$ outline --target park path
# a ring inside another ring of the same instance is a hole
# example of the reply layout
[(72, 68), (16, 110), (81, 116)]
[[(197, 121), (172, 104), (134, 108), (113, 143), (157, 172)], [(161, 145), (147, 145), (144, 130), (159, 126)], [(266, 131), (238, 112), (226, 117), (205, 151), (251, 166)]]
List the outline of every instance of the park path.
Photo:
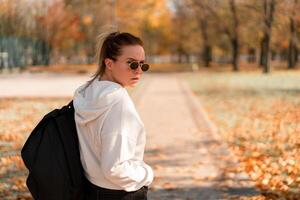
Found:
[(192, 92), (185, 81), (184, 74), (171, 73), (173, 74), (153, 74), (145, 76), (145, 80), (142, 86), (133, 95), (136, 106), (144, 122), (147, 134), (147, 142), (145, 156), (145, 161), (153, 167), (155, 174), (155, 179), (152, 185), (149, 194), (149, 200), (174, 200), (178, 199), (187, 200), (210, 200), (250, 197), (257, 194), (248, 178), (244, 173), (234, 174), (229, 174), (224, 171), (230, 167), (237, 167), (238, 164), (236, 160), (218, 135), (216, 126), (209, 120), (198, 99)]
[[(238, 200), (242, 197), (253, 196), (257, 194), (247, 176), (243, 173), (239, 174), (227, 173), (225, 169), (237, 167), (237, 163), (235, 158), (228, 150), (225, 144), (218, 135), (217, 128), (208, 118), (198, 99), (192, 92), (185, 81), (186, 74), (182, 73), (176, 73), (160, 74), (150, 73), (144, 75), (144, 79), (131, 93), (137, 109), (145, 125), (147, 136), (147, 141), (145, 155), (145, 161), (154, 168), (155, 178), (149, 190), (149, 200), (205, 200), (230, 199), (233, 197)], [(74, 90), (80, 85), (90, 78), (86, 75), (76, 76), (75, 75), (39, 74), (19, 74), (14, 75), (0, 75), (0, 97), (72, 97)]]
[(46, 73), (42, 73), (34, 74), (25, 72), (20, 74), (0, 74), (0, 98), (3, 97), (72, 97), (74, 92), (76, 88), (85, 82), (85, 81), (91, 79), (86, 75), (79, 75), (81, 76), (76, 75), (62, 74)]

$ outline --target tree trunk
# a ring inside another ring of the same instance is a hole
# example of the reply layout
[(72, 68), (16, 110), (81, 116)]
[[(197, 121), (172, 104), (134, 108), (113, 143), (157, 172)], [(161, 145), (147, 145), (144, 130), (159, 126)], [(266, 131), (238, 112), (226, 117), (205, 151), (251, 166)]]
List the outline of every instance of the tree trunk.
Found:
[(260, 54), (259, 67), (262, 67), (263, 65), (264, 53), (265, 53), (263, 49), (264, 47), (264, 40), (263, 38), (260, 42)]
[(249, 54), (247, 61), (250, 63), (255, 63), (256, 61), (256, 49), (251, 47), (252, 48), (248, 48), (248, 56)]
[(239, 23), (237, 15), (235, 0), (230, 0), (230, 8), (232, 13), (233, 25), (233, 32), (231, 40), (232, 48), (232, 59), (233, 71), (239, 71), (239, 66), (238, 62), (239, 56), (239, 37), (238, 33)]
[[(294, 8), (290, 18), (290, 36), (289, 45), (288, 62), (288, 68), (291, 69), (295, 68), (296, 64), (296, 59), (295, 59), (297, 55), (296, 49), (297, 41), (297, 34), (296, 30), (297, 30), (295, 17), (296, 13), (295, 14), (295, 10)], [(295, 8), (297, 4), (297, 0), (294, 0), (294, 7)]]
[(183, 47), (180, 45), (182, 44), (180, 44), (177, 49), (178, 61), (178, 63), (183, 63), (183, 58), (184, 54)]
[(263, 54), (262, 58), (263, 70), (264, 73), (269, 73), (270, 69), (269, 64), (269, 57), (270, 45), (271, 33), (273, 18), (274, 13), (276, 4), (276, 0), (264, 0), (264, 11), (265, 25), (263, 41), (262, 48)]
[(207, 22), (206, 20), (201, 18), (199, 21), (201, 29), (201, 34), (203, 43), (202, 56), (202, 60), (204, 61), (204, 65), (205, 67), (209, 67), (212, 59), (212, 49), (210, 44), (209, 43), (207, 29)]
[(204, 47), (203, 51), (202, 58), (204, 61), (204, 63), (205, 67), (209, 67), (210, 65), (210, 63), (212, 59), (212, 50), (210, 45), (205, 44)]
[(233, 51), (232, 49), (233, 56), (232, 54), (233, 58), (232, 59), (233, 71), (239, 71), (238, 60), (238, 58), (239, 54), (238, 56), (239, 47), (237, 38), (233, 38), (232, 43)]
[(295, 48), (295, 65), (296, 65), (298, 61), (298, 58), (299, 50), (297, 46)]
[(269, 51), (270, 53), (269, 48), (270, 36), (269, 34), (265, 34), (264, 38), (263, 39), (263, 50), (262, 48), (263, 54), (262, 60), (263, 72), (265, 73), (269, 73), (270, 69), (269, 64)]

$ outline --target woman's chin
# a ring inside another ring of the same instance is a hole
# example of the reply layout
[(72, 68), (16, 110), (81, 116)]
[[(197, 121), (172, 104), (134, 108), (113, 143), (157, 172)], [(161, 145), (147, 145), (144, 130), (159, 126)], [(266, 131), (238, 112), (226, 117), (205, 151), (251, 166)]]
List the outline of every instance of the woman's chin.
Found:
[(132, 84), (130, 84), (126, 87), (128, 87), (132, 88), (136, 86), (136, 83)]
[(132, 80), (128, 83), (129, 87), (134, 87), (138, 84), (139, 80)]
[(126, 86), (132, 88), (136, 86), (138, 82), (132, 82), (130, 83)]

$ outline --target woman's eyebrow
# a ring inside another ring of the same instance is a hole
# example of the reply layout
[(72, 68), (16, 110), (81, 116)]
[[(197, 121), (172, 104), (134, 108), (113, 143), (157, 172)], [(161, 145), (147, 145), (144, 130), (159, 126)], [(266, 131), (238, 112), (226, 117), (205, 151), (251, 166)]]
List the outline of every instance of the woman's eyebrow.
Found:
[[(128, 59), (136, 61), (139, 61), (136, 59), (132, 58), (128, 57), (130, 58), (126, 58)], [(144, 60), (142, 60), (139, 62), (144, 62)]]

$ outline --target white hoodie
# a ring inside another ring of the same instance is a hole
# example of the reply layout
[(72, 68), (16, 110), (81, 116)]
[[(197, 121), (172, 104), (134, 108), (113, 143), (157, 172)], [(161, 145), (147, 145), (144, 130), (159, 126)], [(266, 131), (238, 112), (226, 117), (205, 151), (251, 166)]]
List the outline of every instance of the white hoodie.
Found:
[(130, 191), (135, 191), (146, 185), (149, 186), (153, 180), (153, 172), (150, 166), (143, 162), (144, 151), (146, 138), (144, 126), (126, 89), (119, 84), (111, 81), (101, 80), (96, 79), (84, 90), (86, 84), (82, 85), (75, 91), (73, 100), (75, 112), (75, 119), (79, 142), (81, 160), (87, 179), (92, 183), (100, 187), (111, 189)]

